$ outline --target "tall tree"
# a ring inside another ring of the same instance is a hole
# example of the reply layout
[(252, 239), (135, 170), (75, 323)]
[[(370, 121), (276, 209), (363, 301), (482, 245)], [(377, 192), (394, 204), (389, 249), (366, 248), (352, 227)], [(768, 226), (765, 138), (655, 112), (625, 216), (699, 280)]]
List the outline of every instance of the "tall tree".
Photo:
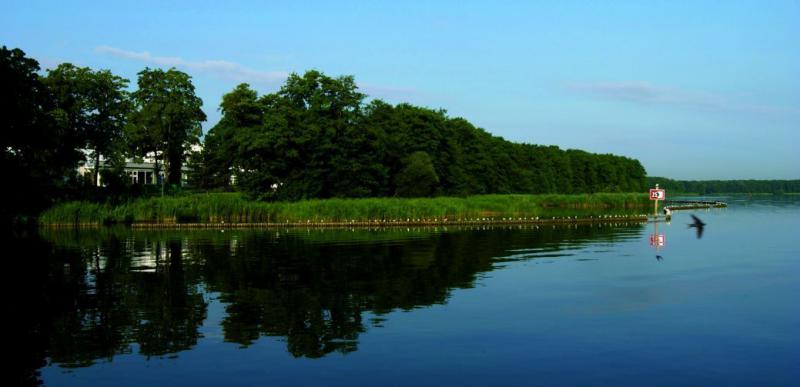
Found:
[(207, 119), (201, 108), (203, 102), (195, 93), (195, 89), (190, 76), (173, 68), (167, 70), (147, 68), (138, 73), (138, 90), (133, 93), (135, 108), (132, 125), (128, 127), (133, 147), (144, 155), (150, 152), (154, 154), (156, 161), (156, 176), (159, 171), (159, 159), (167, 164), (167, 182), (180, 185), (181, 181), (183, 164), (186, 152), (191, 145), (198, 143), (201, 132), (201, 123)]
[(202, 187), (225, 187), (230, 184), (234, 162), (233, 155), (237, 152), (234, 136), (244, 128), (253, 128), (262, 124), (263, 116), (263, 107), (258, 100), (258, 93), (247, 84), (240, 84), (232, 91), (223, 96), (219, 109), (222, 114), (221, 120), (207, 132), (204, 138), (202, 152), (199, 156), (199, 162), (193, 164), (194, 182)]
[(87, 135), (90, 130), (89, 115), (92, 109), (89, 94), (91, 88), (92, 76), (91, 68), (83, 67), (78, 67), (68, 63), (63, 63), (48, 72), (47, 76), (41, 79), (50, 94), (52, 106), (49, 114), (53, 117), (62, 130), (62, 141), (68, 141), (63, 145), (71, 147), (85, 148)]
[(62, 125), (70, 127), (77, 131), (76, 145), (91, 152), (89, 156), (95, 164), (93, 183), (98, 183), (101, 156), (107, 156), (115, 148), (114, 143), (120, 141), (122, 133), (130, 107), (129, 96), (126, 90), (128, 80), (113, 74), (107, 70), (94, 71), (86, 67), (78, 67), (64, 62), (54, 69), (48, 71), (48, 75), (44, 80), (53, 96), (56, 107), (55, 111)]
[(329, 77), (317, 71), (309, 71), (302, 75), (292, 74), (278, 92), (261, 97), (259, 101), (263, 109), (263, 120), (257, 125), (237, 132), (238, 153), (236, 157), (242, 185), (255, 196), (286, 199), (345, 196), (353, 197), (382, 195), (387, 178), (385, 168), (380, 162), (378, 133), (368, 126), (361, 125), (361, 106), (364, 96), (358, 90), (353, 77)]
[[(88, 92), (92, 110), (89, 119), (89, 126), (86, 139), (88, 148), (92, 150), (95, 162), (98, 166), (102, 156), (108, 159), (116, 159), (112, 153), (122, 151), (120, 144), (124, 139), (124, 130), (131, 107), (130, 96), (126, 89), (129, 81), (113, 74), (107, 70), (93, 72), (91, 88)], [(95, 184), (97, 184), (99, 168), (95, 168)]]

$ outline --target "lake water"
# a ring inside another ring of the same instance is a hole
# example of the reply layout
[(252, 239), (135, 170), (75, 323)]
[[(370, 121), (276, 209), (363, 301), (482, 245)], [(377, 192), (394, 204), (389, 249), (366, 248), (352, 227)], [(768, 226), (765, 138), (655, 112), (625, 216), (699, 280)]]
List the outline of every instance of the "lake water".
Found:
[[(21, 283), (7, 294), (12, 298), (11, 366), (22, 379), (43, 381), (46, 385), (418, 385), (800, 385), (800, 200), (733, 197), (728, 208), (677, 212), (671, 222), (550, 227), (401, 228), (377, 230), (259, 230), (133, 231), (122, 229), (42, 231), (41, 235), (15, 238), (6, 257), (8, 273)], [(701, 239), (690, 227), (692, 213), (707, 223)]]

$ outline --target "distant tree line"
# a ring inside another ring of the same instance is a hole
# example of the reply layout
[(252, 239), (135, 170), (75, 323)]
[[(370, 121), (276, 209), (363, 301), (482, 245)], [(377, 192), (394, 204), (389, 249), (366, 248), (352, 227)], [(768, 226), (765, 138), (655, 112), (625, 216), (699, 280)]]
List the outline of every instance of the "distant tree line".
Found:
[(645, 170), (637, 160), (608, 154), (593, 154), (577, 150), (562, 150), (557, 147), (512, 143), (474, 126), (465, 119), (448, 117), (445, 112), (406, 104), (392, 105), (378, 99), (368, 100), (358, 89), (352, 76), (333, 78), (316, 71), (309, 71), (302, 75), (292, 74), (278, 92), (260, 96), (245, 83), (223, 96), (221, 104), (222, 119), (205, 136), (203, 152), (196, 159), (194, 179), (198, 186), (209, 188), (230, 186), (234, 180), (239, 188), (260, 199), (292, 200), (305, 198), (458, 195), (501, 193), (569, 193), (642, 191), (645, 187)]
[[(1, 219), (32, 215), (62, 199), (107, 199), (110, 191), (123, 200), (134, 192), (123, 168), (127, 159), (154, 158), (154, 177), (163, 170), (167, 186), (180, 186), (184, 164), (192, 166), (192, 184), (203, 189), (237, 189), (261, 200), (292, 200), (304, 198), (459, 195), (499, 193), (569, 193), (642, 191), (645, 187), (645, 170), (637, 160), (613, 155), (509, 142), (472, 125), (464, 119), (448, 117), (445, 112), (406, 104), (392, 105), (360, 93), (352, 76), (333, 78), (316, 71), (291, 75), (278, 92), (260, 96), (245, 83), (224, 95), (220, 108), (223, 117), (204, 138), (202, 152), (191, 154), (191, 145), (201, 144), (201, 124), (206, 118), (189, 75), (178, 70), (146, 69), (139, 72), (135, 90), (129, 90), (130, 81), (105, 70), (95, 70), (64, 63), (42, 74), (38, 63), (19, 49), (0, 48), (0, 105), (3, 109), (0, 115), (0, 162), (8, 188), (2, 190)], [(102, 159), (105, 168), (94, 168), (91, 178), (77, 176), (77, 167), (85, 161), (97, 166)], [(104, 188), (96, 187), (101, 176)]]
[(709, 194), (732, 193), (770, 193), (774, 194), (793, 193), (800, 193), (800, 180), (687, 180), (675, 180), (662, 177), (647, 177), (648, 186), (652, 187), (657, 184), (669, 191), (684, 193), (692, 193), (704, 195)]

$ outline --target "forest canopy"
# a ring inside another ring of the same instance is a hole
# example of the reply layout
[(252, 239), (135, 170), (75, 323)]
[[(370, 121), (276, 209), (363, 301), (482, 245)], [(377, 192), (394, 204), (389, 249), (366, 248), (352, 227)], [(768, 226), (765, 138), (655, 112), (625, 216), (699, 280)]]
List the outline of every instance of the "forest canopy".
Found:
[(302, 75), (292, 74), (278, 92), (259, 96), (248, 84), (241, 84), (224, 96), (220, 108), (223, 118), (205, 136), (204, 149), (195, 166), (195, 183), (206, 188), (229, 186), (232, 180), (252, 197), (263, 199), (292, 200), (312, 198), (398, 196), (464, 195), (500, 193), (577, 193), (643, 191), (645, 187), (645, 170), (637, 160), (608, 154), (594, 154), (578, 150), (563, 150), (556, 147), (511, 142), (491, 134), (462, 118), (449, 117), (444, 110), (435, 110), (404, 103), (393, 105), (360, 93), (352, 76), (330, 77), (316, 71), (309, 71)]

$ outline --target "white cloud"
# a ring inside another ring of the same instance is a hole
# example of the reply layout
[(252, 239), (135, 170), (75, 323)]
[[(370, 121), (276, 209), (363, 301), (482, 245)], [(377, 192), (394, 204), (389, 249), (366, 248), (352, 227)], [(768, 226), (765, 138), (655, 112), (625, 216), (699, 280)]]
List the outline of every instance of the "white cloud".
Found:
[(571, 90), (577, 91), (613, 99), (619, 99), (632, 102), (640, 102), (644, 103), (655, 102), (665, 102), (674, 99), (673, 93), (668, 89), (655, 86), (645, 82), (598, 82), (596, 83), (572, 83), (566, 86)]
[[(251, 69), (234, 62), (222, 60), (213, 60), (191, 61), (179, 57), (163, 56), (155, 56), (146, 51), (139, 52), (126, 50), (109, 46), (98, 46), (94, 50), (99, 53), (115, 57), (161, 67), (173, 67), (185, 69), (194, 72), (208, 74), (222, 79), (234, 81), (238, 83), (249, 83), (253, 85), (274, 86), (283, 83), (290, 74), (285, 71), (272, 71), (268, 72)], [(417, 89), (358, 83), (359, 89), (371, 97), (382, 98), (401, 99), (417, 94)]]
[(179, 57), (155, 56), (146, 51), (138, 52), (125, 50), (109, 46), (99, 46), (95, 48), (96, 52), (120, 58), (144, 63), (157, 66), (183, 68), (187, 70), (209, 74), (224, 79), (239, 82), (245, 82), (257, 85), (273, 85), (283, 82), (289, 74), (284, 71), (260, 71), (248, 68), (237, 63), (221, 60), (214, 60), (192, 61), (183, 59)]
[(756, 113), (786, 113), (795, 114), (800, 113), (800, 108), (776, 106), (764, 104), (751, 104), (741, 103), (729, 98), (718, 95), (685, 90), (678, 88), (655, 85), (647, 82), (635, 81), (614, 82), (572, 83), (566, 85), (568, 89), (573, 91), (591, 95), (601, 98), (643, 104), (671, 104), (730, 111), (736, 111)]

